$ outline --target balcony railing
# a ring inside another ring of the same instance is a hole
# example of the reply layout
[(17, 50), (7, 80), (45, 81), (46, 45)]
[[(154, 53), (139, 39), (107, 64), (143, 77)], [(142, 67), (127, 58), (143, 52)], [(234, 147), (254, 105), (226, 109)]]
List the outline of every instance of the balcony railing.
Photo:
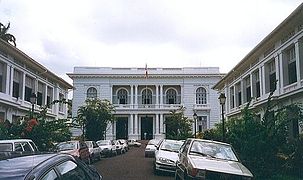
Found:
[(194, 104), (194, 108), (193, 106), (194, 110), (210, 110), (210, 105), (208, 104)]

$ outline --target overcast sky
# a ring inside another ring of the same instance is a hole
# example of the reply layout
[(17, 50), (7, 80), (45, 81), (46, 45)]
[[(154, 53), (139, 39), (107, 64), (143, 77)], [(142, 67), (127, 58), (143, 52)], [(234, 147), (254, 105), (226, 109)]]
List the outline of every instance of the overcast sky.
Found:
[(16, 37), (17, 47), (34, 59), (70, 83), (73, 81), (65, 74), (72, 72), (74, 66), (130, 67), (139, 67), (144, 68), (146, 63), (149, 67), (193, 67), (204, 66), (219, 67), (221, 73), (226, 73), (230, 70), (267, 35), (291, 13), (295, 8), (301, 4), (303, 0), (161, 0), (29, 0), (0, 0), (0, 22), (6, 25), (9, 21), (11, 25), (9, 32)]

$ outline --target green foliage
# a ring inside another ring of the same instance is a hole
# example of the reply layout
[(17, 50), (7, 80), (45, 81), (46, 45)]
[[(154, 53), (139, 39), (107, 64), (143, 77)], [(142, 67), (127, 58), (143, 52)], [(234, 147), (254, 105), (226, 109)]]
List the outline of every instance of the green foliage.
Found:
[[(11, 123), (7, 120), (3, 123), (0, 123), (0, 139), (8, 139), (25, 138), (32, 139), (38, 147), (39, 151), (47, 151), (54, 147), (54, 143), (59, 142), (70, 140), (71, 136), (68, 125), (65, 119), (53, 120), (48, 120), (46, 114), (47, 110), (47, 106), (42, 108), (42, 110), (38, 114), (34, 114), (34, 117), (31, 119), (27, 116), (22, 117), (17, 120), (17, 122)], [(63, 103), (69, 103), (64, 100), (56, 100), (50, 104)], [(30, 114), (31, 112), (27, 113)]]
[(191, 131), (192, 120), (191, 120), (184, 116), (184, 108), (179, 108), (181, 109), (170, 111), (170, 116), (165, 119), (166, 129), (166, 138), (171, 139), (185, 139), (192, 136)]
[[(279, 108), (274, 104), (272, 104), (271, 95), (268, 100), (264, 116), (262, 120), (255, 118), (257, 117), (256, 113), (249, 109), (249, 104), (242, 110), (241, 117), (229, 119), (226, 124), (226, 139), (228, 143), (232, 144), (236, 151), (239, 155), (244, 164), (248, 166), (249, 168), (257, 178), (265, 178), (269, 179), (275, 175), (281, 175), (281, 177), (286, 177), (289, 175), (295, 177), (299, 177), (303, 175), (301, 168), (303, 167), (303, 138), (298, 136), (292, 128), (291, 128), (293, 124), (298, 124), (302, 125), (303, 120), (302, 107), (298, 104), (293, 104)], [(206, 131), (202, 136), (206, 139), (211, 139), (218, 140), (221, 135), (222, 137), (222, 132), (221, 123), (214, 129)]]
[(104, 135), (105, 131), (106, 133), (107, 124), (113, 122), (114, 120), (113, 112), (115, 111), (114, 106), (107, 100), (102, 100), (94, 98), (95, 99), (88, 99), (85, 101), (85, 105), (79, 107), (79, 108), (77, 112), (77, 117), (75, 121), (82, 129), (82, 131), (85, 137), (84, 138), (91, 140), (98, 140), (103, 139)]

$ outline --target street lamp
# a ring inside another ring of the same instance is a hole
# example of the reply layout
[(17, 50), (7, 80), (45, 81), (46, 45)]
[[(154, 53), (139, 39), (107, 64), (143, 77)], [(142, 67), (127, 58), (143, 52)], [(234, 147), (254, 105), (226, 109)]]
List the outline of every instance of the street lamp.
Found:
[(36, 102), (37, 98), (35, 93), (32, 93), (30, 97), (30, 101), (32, 105), (31, 112), (30, 120), (31, 119), (33, 118), (34, 110), (34, 105)]
[(194, 121), (194, 136), (196, 139), (196, 125), (197, 121), (196, 123), (197, 119), (197, 115), (195, 111), (193, 115)]
[(226, 97), (224, 93), (221, 93), (219, 97), (220, 98), (218, 98), (222, 108), (222, 139), (224, 143), (225, 141), (225, 133), (224, 118), (224, 107), (226, 99)]

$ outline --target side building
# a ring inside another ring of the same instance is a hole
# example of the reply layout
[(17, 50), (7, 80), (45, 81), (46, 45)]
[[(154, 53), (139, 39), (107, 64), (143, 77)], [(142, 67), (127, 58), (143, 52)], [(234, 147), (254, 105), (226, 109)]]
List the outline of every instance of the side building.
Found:
[[(280, 106), (303, 102), (303, 4), (302, 4), (292, 13), (268, 35), (252, 50), (221, 80), (213, 87), (214, 89), (225, 93), (227, 101), (226, 100), (225, 106), (227, 119), (239, 115), (242, 110), (252, 97), (250, 107), (258, 111), (260, 121), (264, 114), (264, 108), (270, 93), (273, 92), (273, 99), (278, 106)], [(299, 130), (298, 123), (293, 123), (292, 126), (294, 132)]]
[[(34, 105), (34, 111), (39, 112), (41, 106), (44, 106), (50, 103), (54, 100), (67, 99), (69, 89), (73, 89), (71, 85), (53, 73), (33, 59), (17, 48), (6, 42), (0, 39), (0, 122), (7, 120), (14, 122), (20, 117), (27, 115), (30, 110), (31, 112), (32, 105), (30, 99), (34, 92), (37, 99)], [(66, 104), (56, 104), (49, 107), (47, 111), (47, 115), (49, 119), (60, 119), (67, 118), (67, 111), (68, 109)]]
[(117, 139), (121, 138), (130, 139), (144, 139), (144, 133), (147, 139), (158, 138), (164, 138), (166, 132), (165, 119), (169, 114), (171, 110), (175, 110), (183, 106), (186, 108), (184, 115), (193, 120), (193, 114), (197, 113), (197, 121), (193, 124), (192, 128), (196, 127), (197, 132), (212, 128), (220, 119), (220, 109), (217, 92), (211, 88), (225, 75), (219, 73), (219, 68), (213, 67), (185, 68), (122, 68), (100, 67), (75, 67), (73, 73), (67, 74), (73, 81), (74, 90), (73, 95), (72, 115), (75, 117), (79, 106), (84, 105), (86, 98), (91, 98), (108, 99), (116, 108), (115, 116), (117, 120), (114, 124), (109, 124), (106, 133), (106, 139)]

